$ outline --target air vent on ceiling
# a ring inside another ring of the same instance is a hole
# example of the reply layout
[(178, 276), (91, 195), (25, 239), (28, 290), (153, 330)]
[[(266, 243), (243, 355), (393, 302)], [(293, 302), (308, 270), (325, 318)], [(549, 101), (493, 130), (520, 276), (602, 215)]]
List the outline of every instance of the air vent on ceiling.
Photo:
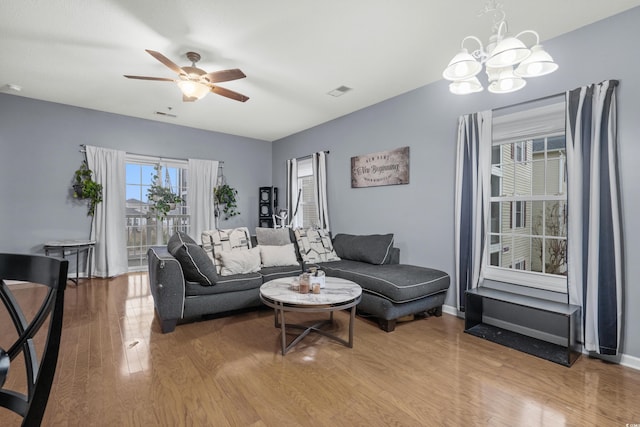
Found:
[(174, 114), (161, 111), (155, 111), (154, 114), (159, 115), (175, 118), (178, 116)]
[(329, 92), (328, 91), (328, 95), (330, 95), (334, 97), (338, 97), (343, 95), (347, 92), (352, 90), (353, 89), (346, 86), (341, 86), (337, 88), (336, 88)]

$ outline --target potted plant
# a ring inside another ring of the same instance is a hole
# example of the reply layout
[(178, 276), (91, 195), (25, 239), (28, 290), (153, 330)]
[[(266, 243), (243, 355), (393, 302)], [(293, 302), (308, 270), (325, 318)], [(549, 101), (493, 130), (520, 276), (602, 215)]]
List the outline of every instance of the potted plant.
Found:
[(182, 203), (184, 200), (180, 196), (176, 194), (168, 187), (164, 187), (159, 184), (160, 181), (159, 176), (159, 167), (156, 167), (156, 172), (153, 176), (153, 183), (149, 188), (147, 192), (148, 200), (151, 202), (150, 209), (154, 214), (158, 220), (162, 220), (167, 217), (168, 212), (176, 208), (177, 204)]
[(75, 171), (74, 175), (73, 194), (73, 198), (88, 199), (88, 216), (94, 216), (96, 205), (102, 201), (102, 192), (103, 188), (101, 184), (95, 182), (92, 178), (93, 173), (89, 168), (85, 159), (82, 163), (79, 169)]
[(238, 191), (227, 184), (224, 184), (214, 188), (214, 194), (217, 205), (216, 210), (216, 216), (219, 212), (219, 206), (223, 206), (222, 210), (225, 216), (224, 220), (228, 220), (229, 218), (241, 214), (237, 209), (237, 203), (236, 198)]

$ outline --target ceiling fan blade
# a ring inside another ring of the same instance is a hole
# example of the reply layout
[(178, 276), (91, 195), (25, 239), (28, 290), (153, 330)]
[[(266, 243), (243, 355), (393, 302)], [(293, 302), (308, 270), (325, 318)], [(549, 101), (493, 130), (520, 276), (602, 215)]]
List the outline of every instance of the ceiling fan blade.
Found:
[(156, 51), (146, 49), (146, 53), (147, 52), (170, 69), (178, 74), (187, 74), (183, 69), (167, 58), (162, 54)]
[(183, 95), (183, 102), (194, 102), (198, 100), (198, 98), (196, 97), (189, 97), (185, 95)]
[(246, 96), (236, 92), (218, 86), (214, 86), (211, 90), (213, 92), (219, 95), (235, 100), (242, 102), (245, 102), (250, 98)]
[(224, 70), (208, 73), (204, 76), (212, 83), (216, 83), (235, 80), (247, 77), (240, 69), (227, 69), (229, 70)]
[(132, 79), (148, 80), (161, 81), (169, 81), (173, 82), (175, 81), (174, 79), (166, 78), (154, 77), (142, 76), (124, 75), (124, 77)]

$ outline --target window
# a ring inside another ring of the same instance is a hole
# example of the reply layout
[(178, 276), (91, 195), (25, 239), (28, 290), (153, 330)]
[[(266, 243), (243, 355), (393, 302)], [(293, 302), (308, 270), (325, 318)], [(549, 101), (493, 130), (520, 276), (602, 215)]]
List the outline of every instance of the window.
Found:
[[(522, 121), (522, 113), (513, 115), (523, 122), (522, 131), (513, 131), (520, 122), (501, 118), (494, 122), (494, 136), (491, 159), (490, 229), (487, 237), (486, 278), (566, 293), (567, 257), (567, 226), (566, 157), (564, 127), (564, 109), (555, 107), (554, 114), (562, 116), (562, 120), (555, 120), (556, 126), (540, 129), (540, 125), (530, 127), (531, 117)], [(508, 123), (510, 132), (503, 133), (495, 128)], [(541, 115), (540, 122), (549, 117), (549, 109), (545, 107), (546, 114)], [(536, 112), (530, 113), (535, 120)]]
[(515, 162), (522, 162), (526, 161), (527, 153), (527, 143), (524, 141), (520, 141), (511, 144), (511, 155)]
[(524, 228), (526, 225), (526, 202), (522, 201), (511, 202), (511, 208), (512, 212), (510, 220), (512, 225), (511, 228)]
[(146, 252), (150, 246), (166, 244), (170, 236), (177, 230), (188, 232), (189, 228), (189, 218), (188, 211), (185, 201), (170, 211), (165, 219), (159, 221), (150, 211), (151, 202), (147, 196), (147, 192), (153, 181), (153, 177), (156, 173), (155, 167), (159, 167), (161, 184), (186, 200), (187, 186), (187, 162), (175, 160), (158, 159), (150, 157), (128, 155), (126, 163), (126, 219), (127, 249), (130, 271), (136, 271), (145, 269), (147, 265)]
[(297, 224), (304, 228), (315, 227), (318, 223), (317, 203), (314, 193), (314, 179), (312, 165), (312, 158), (300, 160), (298, 163), (298, 189), (301, 189), (300, 201), (297, 216)]

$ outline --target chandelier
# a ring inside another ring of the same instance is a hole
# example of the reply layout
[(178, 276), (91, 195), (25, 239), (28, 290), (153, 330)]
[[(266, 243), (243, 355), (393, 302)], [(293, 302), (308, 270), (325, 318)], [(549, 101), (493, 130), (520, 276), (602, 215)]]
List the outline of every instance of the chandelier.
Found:
[[(484, 65), (488, 80), (488, 91), (492, 93), (510, 93), (523, 88), (527, 84), (525, 79), (549, 74), (559, 67), (539, 43), (539, 34), (532, 30), (526, 30), (519, 33), (515, 36), (509, 36), (505, 13), (501, 9), (502, 5), (493, 0), (489, 0), (480, 14), (493, 13), (494, 23), (489, 41), (486, 48), (480, 39), (474, 36), (468, 36), (463, 39), (461, 45), (461, 50), (449, 63), (443, 73), (444, 78), (451, 81), (449, 88), (452, 93), (462, 95), (483, 91), (483, 87), (477, 77)], [(535, 36), (535, 44), (529, 49), (521, 39), (528, 34)], [(480, 47), (470, 53), (465, 46), (466, 41), (476, 42)]]

